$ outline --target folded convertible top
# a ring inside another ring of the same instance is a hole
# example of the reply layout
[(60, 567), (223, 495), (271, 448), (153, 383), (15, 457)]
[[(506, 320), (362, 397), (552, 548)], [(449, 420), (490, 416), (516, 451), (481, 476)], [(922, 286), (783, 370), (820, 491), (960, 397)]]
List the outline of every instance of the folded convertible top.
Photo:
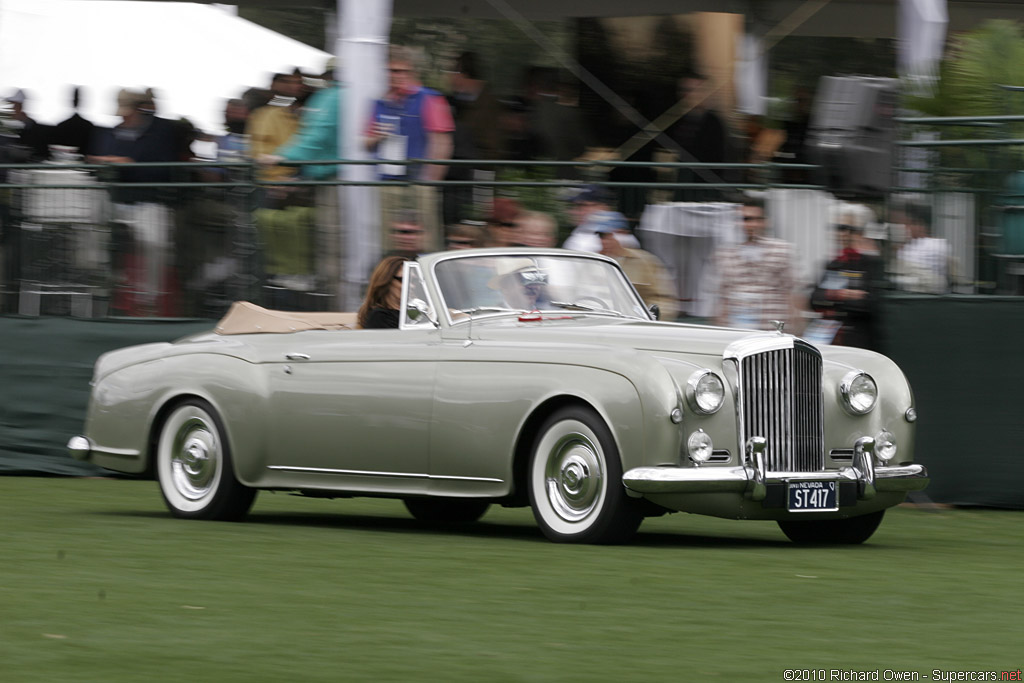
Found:
[(263, 333), (288, 333), (307, 330), (337, 330), (357, 328), (357, 314), (346, 312), (298, 312), (270, 310), (248, 302), (240, 301), (234, 303), (215, 328), (216, 333), (224, 335)]

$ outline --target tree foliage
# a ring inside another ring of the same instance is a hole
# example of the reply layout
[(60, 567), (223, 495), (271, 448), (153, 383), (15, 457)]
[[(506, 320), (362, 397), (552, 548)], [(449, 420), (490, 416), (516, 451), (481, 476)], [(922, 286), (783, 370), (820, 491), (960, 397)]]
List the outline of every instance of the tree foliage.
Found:
[(1024, 36), (1019, 22), (1007, 20), (989, 20), (975, 30), (959, 35), (953, 40), (940, 68), (940, 77), (932, 97), (909, 97), (906, 102), (909, 108), (928, 116), (985, 116), (1015, 114), (1024, 114), (1024, 92), (1015, 92), (999, 86), (1024, 86)]

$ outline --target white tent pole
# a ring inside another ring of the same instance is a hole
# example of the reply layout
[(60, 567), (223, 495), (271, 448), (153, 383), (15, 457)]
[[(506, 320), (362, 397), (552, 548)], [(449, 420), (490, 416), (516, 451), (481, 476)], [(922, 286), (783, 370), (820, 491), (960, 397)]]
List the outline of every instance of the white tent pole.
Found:
[[(363, 133), (373, 102), (383, 94), (386, 82), (386, 66), (392, 11), (392, 0), (338, 0), (337, 8), (339, 41), (337, 50), (344, 89), (343, 98), (340, 150), (344, 159), (361, 160), (370, 158), (362, 144)], [(342, 278), (340, 301), (344, 310), (356, 310), (360, 303), (363, 286), (381, 253), (379, 200), (376, 188), (363, 186), (348, 186), (339, 189), (345, 245), (341, 272)], [(343, 169), (344, 179), (354, 181), (372, 181), (376, 179), (376, 168), (371, 165), (349, 165)]]

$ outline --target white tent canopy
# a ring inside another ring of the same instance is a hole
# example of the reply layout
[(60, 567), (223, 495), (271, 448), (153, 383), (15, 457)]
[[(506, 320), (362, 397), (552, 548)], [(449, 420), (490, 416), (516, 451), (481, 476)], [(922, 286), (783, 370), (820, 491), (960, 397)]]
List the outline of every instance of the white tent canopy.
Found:
[(6, 96), (19, 87), (27, 93), (26, 111), (41, 123), (55, 124), (70, 115), (71, 85), (83, 86), (82, 115), (100, 125), (116, 125), (116, 93), (123, 87), (155, 89), (159, 115), (170, 118), (186, 117), (205, 132), (221, 131), (225, 99), (237, 97), (249, 87), (267, 87), (271, 73), (299, 68), (308, 73), (322, 73), (328, 54), (236, 16), (232, 8), (207, 4), (121, 0), (0, 0), (0, 96)]

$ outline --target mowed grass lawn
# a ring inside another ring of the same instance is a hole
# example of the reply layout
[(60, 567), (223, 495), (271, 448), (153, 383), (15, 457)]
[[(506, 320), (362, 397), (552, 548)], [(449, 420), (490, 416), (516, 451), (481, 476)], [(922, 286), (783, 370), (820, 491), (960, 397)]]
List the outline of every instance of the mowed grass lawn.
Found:
[(170, 518), (152, 481), (0, 477), (2, 540), (0, 560), (0, 681), (500, 681), (623, 681), (782, 680), (786, 668), (918, 671), (1017, 670), (1024, 662), (1024, 512), (896, 508), (868, 544), (855, 547), (800, 548), (789, 543), (773, 523), (727, 521), (679, 514), (646, 521), (634, 545), (618, 547), (552, 545), (540, 535), (528, 510), (492, 508), (477, 526), (451, 531), (423, 528), (395, 501), (361, 499), (329, 501), (261, 492), (248, 523), (189, 522)]

